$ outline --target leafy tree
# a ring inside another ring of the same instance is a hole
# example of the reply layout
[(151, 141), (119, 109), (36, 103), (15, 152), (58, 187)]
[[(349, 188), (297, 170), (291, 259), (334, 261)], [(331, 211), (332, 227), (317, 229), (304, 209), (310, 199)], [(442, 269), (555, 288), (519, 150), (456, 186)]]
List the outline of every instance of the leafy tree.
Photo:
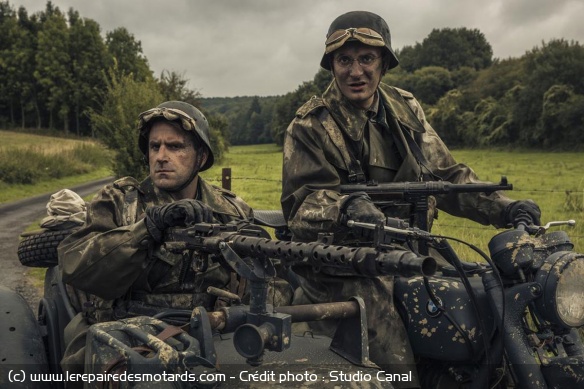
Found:
[(184, 101), (194, 106), (200, 107), (200, 100), (201, 96), (200, 92), (191, 90), (187, 88), (189, 80), (185, 78), (184, 74), (179, 74), (173, 71), (163, 70), (159, 80), (159, 86), (165, 100), (169, 101), (174, 100)]
[(41, 113), (38, 96), (39, 87), (34, 75), (34, 70), (36, 67), (36, 54), (38, 42), (37, 34), (40, 24), (36, 16), (29, 17), (24, 7), (20, 7), (18, 10), (19, 33), (14, 42), (13, 51), (9, 57), (13, 63), (14, 69), (13, 74), (10, 78), (18, 92), (18, 105), (20, 108), (20, 122), (22, 129), (33, 121), (26, 119), (30, 116), (35, 118), (37, 128), (41, 128)]
[(224, 115), (212, 113), (203, 113), (209, 122), (210, 130), (210, 138), (211, 146), (215, 160), (215, 162), (219, 162), (227, 151), (229, 145), (227, 140), (224, 135), (227, 131), (228, 126), (228, 122)]
[(501, 98), (512, 88), (525, 82), (526, 75), (523, 63), (523, 58), (510, 58), (503, 60), (496, 60), (491, 67), (478, 71), (476, 79), (467, 87), (466, 91), (473, 94), (480, 99), (491, 96), (497, 99)]
[(421, 45), (418, 41), (414, 46), (406, 46), (396, 51), (396, 55), (399, 60), (399, 68), (400, 68), (408, 72), (412, 72), (415, 70), (420, 68), (418, 56), (421, 49)]
[[(119, 72), (118, 76), (133, 74), (136, 81), (150, 81), (153, 77), (147, 60), (143, 53), (142, 49), (141, 42), (136, 40), (133, 34), (132, 35), (125, 27), (120, 27), (106, 34), (106, 44), (109, 53), (112, 59), (111, 67), (115, 68)], [(112, 65), (115, 61), (115, 66)]]
[[(74, 116), (75, 127), (77, 135), (82, 135), (82, 127), (89, 128), (88, 115), (89, 111), (98, 107), (99, 101), (98, 97), (105, 89), (105, 76), (103, 72), (107, 61), (107, 51), (100, 33), (100, 27), (96, 22), (90, 19), (81, 19), (78, 12), (70, 9), (68, 13), (70, 27), (69, 31), (70, 41), (70, 60), (72, 79), (72, 91), (71, 100)], [(83, 131), (83, 135), (88, 135), (87, 131)]]
[(253, 112), (248, 123), (248, 135), (247, 142), (248, 144), (259, 143), (264, 143), (263, 135), (264, 127), (263, 118), (260, 113)]
[(543, 109), (544, 94), (554, 85), (566, 85), (572, 87), (575, 94), (584, 94), (584, 48), (578, 43), (561, 39), (542, 44), (542, 47), (535, 48), (524, 56), (524, 71), (526, 75), (523, 87), (515, 105), (515, 110), (514, 114), (517, 119), (521, 129), (521, 141), (537, 145), (544, 140), (539, 138), (542, 131), (536, 131)]
[(449, 146), (460, 146), (465, 145), (466, 141), (464, 137), (467, 122), (464, 118), (464, 112), (461, 108), (460, 102), (464, 99), (464, 95), (457, 88), (448, 92), (442, 97), (438, 101), (436, 105), (426, 111), (428, 121), (439, 134), (443, 141)]
[(435, 104), (443, 95), (454, 87), (450, 72), (445, 68), (434, 66), (429, 66), (415, 71), (411, 80), (412, 86), (412, 92), (416, 95), (418, 99), (426, 104)]
[(224, 114), (229, 123), (228, 130), (226, 135), (230, 143), (235, 145), (244, 144), (256, 144), (273, 142), (271, 127), (271, 121), (273, 117), (274, 107), (274, 101), (279, 100), (281, 97), (274, 97), (244, 96), (246, 97), (204, 99), (205, 101), (203, 105), (207, 107), (212, 111)]
[(477, 78), (479, 74), (476, 70), (470, 67), (465, 66), (450, 72), (450, 74), (454, 87), (459, 88), (464, 88), (473, 83)]
[(26, 120), (29, 112), (36, 106), (37, 127), (40, 127), (40, 110), (38, 106), (35, 92), (37, 88), (36, 81), (33, 75), (36, 64), (35, 59), (38, 24), (36, 18), (29, 18), (25, 9), (21, 6), (16, 13), (6, 1), (0, 3), (0, 124), (6, 116), (11, 125), (16, 126), (18, 116), (20, 127), (24, 128), (27, 124)]
[(477, 29), (469, 29), (463, 27), (459, 28), (453, 28), (433, 29), (429, 35), (421, 43), (414, 46), (405, 46), (399, 53), (403, 57), (401, 65), (410, 72), (427, 66), (438, 66), (443, 67), (449, 70), (455, 70), (465, 66), (477, 69), (482, 69), (491, 65), (493, 52), (491, 47), (484, 35)]
[(272, 134), (271, 121), (274, 114), (275, 104), (273, 99), (269, 98), (265, 98), (262, 102), (261, 121), (263, 125), (263, 130), (261, 134), (259, 139), (260, 143), (273, 143), (274, 141)]
[(242, 128), (242, 132), (240, 135), (241, 143), (246, 144), (258, 143), (260, 137), (263, 132), (264, 124), (262, 120), (261, 113), (262, 108), (261, 107), (258, 96), (254, 96), (252, 100), (249, 108), (246, 113), (244, 117), (244, 125)]
[(552, 147), (562, 145), (570, 147), (584, 143), (584, 95), (574, 93), (573, 87), (565, 85), (552, 85), (544, 95), (542, 113), (540, 123), (538, 127), (538, 136), (546, 146)]
[(38, 47), (35, 58), (37, 64), (34, 76), (41, 88), (40, 94), (42, 102), (48, 111), (49, 115), (49, 128), (55, 128), (54, 115), (57, 114), (64, 126), (64, 130), (68, 133), (68, 117), (70, 110), (69, 98), (72, 89), (71, 78), (71, 71), (68, 65), (70, 61), (69, 50), (69, 37), (66, 19), (58, 7), (53, 7), (51, 2), (48, 2), (45, 11), (41, 15), (41, 22), (38, 34)]
[(473, 125), (471, 130), (474, 135), (472, 138), (472, 146), (488, 146), (493, 144), (502, 143), (508, 139), (508, 135), (506, 130), (508, 125), (509, 115), (508, 108), (490, 96), (489, 98), (480, 101), (475, 108)]
[(109, 76), (110, 80), (107, 86), (101, 110), (91, 110), (90, 115), (91, 124), (98, 137), (111, 149), (117, 152), (113, 164), (113, 169), (117, 177), (132, 176), (138, 179), (144, 178), (147, 174), (146, 166), (138, 146), (137, 119), (140, 113), (157, 105), (163, 100), (154, 80), (142, 81), (135, 81), (133, 74), (123, 74), (119, 77), (116, 69), (111, 69)]
[(15, 83), (13, 79), (16, 69), (13, 55), (15, 51), (15, 44), (18, 39), (19, 31), (15, 12), (7, 1), (2, 1), (0, 4), (0, 35), (3, 39), (0, 39), (0, 81), (0, 104), (8, 107), (10, 122), (14, 123), (15, 119), (14, 110), (14, 100), (17, 96), (17, 91)]
[(389, 85), (403, 89), (409, 91), (413, 91), (413, 80), (414, 78), (413, 73), (408, 73), (405, 69), (401, 67), (396, 68), (391, 70), (385, 74), (382, 78), (382, 82)]

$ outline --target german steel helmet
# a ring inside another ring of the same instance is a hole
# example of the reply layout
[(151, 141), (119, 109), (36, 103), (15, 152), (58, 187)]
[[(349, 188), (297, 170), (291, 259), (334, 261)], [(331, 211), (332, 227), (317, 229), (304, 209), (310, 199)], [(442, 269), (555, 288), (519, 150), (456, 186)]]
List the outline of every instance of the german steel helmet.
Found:
[(214, 162), (214, 158), (210, 142), (209, 129), (209, 125), (207, 120), (203, 114), (196, 108), (190, 104), (180, 101), (168, 101), (159, 105), (155, 108), (142, 112), (139, 116), (139, 147), (143, 154), (148, 158), (148, 134), (146, 130), (149, 122), (156, 118), (164, 118), (170, 121), (177, 121), (185, 132), (194, 132), (207, 148), (208, 153), (208, 157), (205, 163), (200, 170), (203, 171), (211, 167)]
[(385, 20), (378, 15), (367, 11), (352, 11), (339, 16), (331, 24), (328, 31), (325, 46), (325, 52), (321, 60), (320, 66), (327, 70), (331, 70), (329, 54), (341, 47), (348, 41), (359, 41), (367, 45), (381, 47), (385, 49), (384, 57), (386, 57), (388, 62), (388, 69), (396, 68), (399, 62), (391, 46), (391, 37), (389, 28)]

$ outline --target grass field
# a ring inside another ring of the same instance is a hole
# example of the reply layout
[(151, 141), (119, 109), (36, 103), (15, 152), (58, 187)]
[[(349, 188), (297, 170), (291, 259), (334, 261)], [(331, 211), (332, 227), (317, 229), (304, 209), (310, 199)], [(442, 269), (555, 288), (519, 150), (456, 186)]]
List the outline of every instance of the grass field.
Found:
[(55, 192), (64, 188), (106, 177), (113, 175), (110, 166), (112, 154), (96, 141), (81, 139), (71, 139), (8, 131), (0, 131), (0, 197), (0, 204), (40, 194)]
[[(509, 152), (503, 151), (468, 150), (454, 150), (453, 153), (458, 162), (467, 164), (475, 170), (481, 179), (496, 182), (504, 175), (515, 188), (507, 196), (516, 199), (532, 199), (538, 203), (542, 210), (542, 221), (575, 219), (577, 223), (575, 228), (567, 230), (578, 251), (584, 251), (584, 154), (576, 153)], [(232, 190), (247, 201), (255, 209), (277, 209), (280, 205), (282, 157), (281, 151), (276, 145), (253, 145), (251, 146), (232, 146), (223, 161), (201, 175), (217, 185), (221, 185), (222, 168), (229, 166), (232, 170)], [(433, 233), (456, 237), (474, 244), (486, 251), (488, 242), (499, 231), (490, 226), (484, 226), (466, 219), (453, 217), (441, 211), (436, 222)], [(479, 256), (464, 247), (455, 244), (455, 247), (463, 257), (469, 260), (479, 260)]]
[(47, 154), (58, 154), (68, 150), (70, 150), (82, 144), (98, 144), (94, 141), (85, 139), (77, 139), (63, 138), (18, 132), (0, 130), (0, 138), (2, 141), (0, 144), (0, 152), (9, 149), (22, 149), (31, 148), (40, 153)]

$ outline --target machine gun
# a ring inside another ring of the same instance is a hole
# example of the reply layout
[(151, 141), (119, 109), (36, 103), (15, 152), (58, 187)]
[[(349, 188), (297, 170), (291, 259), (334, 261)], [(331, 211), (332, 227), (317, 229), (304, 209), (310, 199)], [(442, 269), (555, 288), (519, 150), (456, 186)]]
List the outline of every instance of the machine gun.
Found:
[[(272, 240), (264, 229), (246, 223), (224, 224), (212, 224), (200, 223), (192, 227), (168, 230), (166, 237), (165, 249), (170, 251), (190, 255), (196, 261), (194, 265), (204, 269), (211, 260), (222, 261), (250, 283), (250, 305), (241, 304), (238, 296), (224, 291), (208, 290), (220, 296), (230, 298), (236, 304), (208, 314), (201, 308), (194, 311), (190, 323), (210, 323), (208, 330), (234, 331), (233, 339), (236, 350), (252, 365), (261, 365), (264, 350), (283, 351), (290, 346), (291, 322), (347, 318), (346, 325), (339, 326), (330, 348), (356, 365), (371, 367), (368, 355), (366, 322), (363, 302), (359, 299), (348, 302), (281, 307), (275, 308), (267, 303), (269, 281), (277, 275), (273, 260), (279, 260), (284, 267), (302, 263), (312, 265), (316, 271), (326, 268), (341, 270), (346, 273), (370, 277), (386, 275), (399, 275), (407, 277), (417, 275), (431, 276), (436, 271), (436, 262), (432, 257), (421, 256), (397, 246), (378, 248), (364, 247), (360, 248), (330, 245), (333, 236), (323, 234), (318, 241), (307, 243)], [(347, 331), (359, 331), (353, 336), (347, 336)], [(204, 334), (198, 338), (210, 338)]]
[[(365, 192), (371, 197), (375, 204), (381, 207), (389, 205), (402, 205), (410, 207), (410, 217), (409, 222), (411, 226), (417, 226), (420, 230), (428, 231), (428, 200), (429, 196), (454, 193), (461, 193), (482, 192), (488, 194), (501, 190), (513, 190), (513, 185), (508, 183), (506, 177), (502, 175), (501, 180), (498, 184), (486, 183), (478, 183), (456, 184), (444, 181), (412, 182), (379, 183), (372, 181), (365, 184), (354, 184), (340, 185), (340, 193), (345, 194), (349, 194), (359, 192)], [(427, 254), (426, 248), (422, 244), (419, 249), (422, 254)]]

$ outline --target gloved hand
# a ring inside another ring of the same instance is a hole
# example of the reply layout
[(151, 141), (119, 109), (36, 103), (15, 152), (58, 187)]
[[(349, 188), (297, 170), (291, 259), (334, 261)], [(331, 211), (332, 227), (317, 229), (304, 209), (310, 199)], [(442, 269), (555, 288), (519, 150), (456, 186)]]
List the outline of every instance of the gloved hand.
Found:
[(538, 205), (534, 201), (530, 200), (520, 200), (510, 203), (505, 209), (505, 219), (506, 223), (512, 225), (516, 228), (519, 221), (523, 221), (528, 224), (541, 225), (541, 211)]
[(162, 242), (163, 233), (167, 228), (175, 226), (188, 226), (203, 222), (213, 222), (213, 212), (211, 208), (205, 204), (197, 200), (189, 199), (185, 199), (160, 206), (151, 206), (146, 209), (146, 214), (145, 221), (148, 231), (155, 241)]
[[(364, 192), (357, 192), (351, 194), (346, 198), (343, 201), (341, 205), (341, 217), (344, 222), (351, 220), (367, 223), (376, 224), (380, 221), (385, 221), (386, 217), (384, 213), (373, 203), (368, 195)], [(358, 236), (369, 240), (373, 239), (374, 230), (367, 229), (356, 227), (352, 227)]]

